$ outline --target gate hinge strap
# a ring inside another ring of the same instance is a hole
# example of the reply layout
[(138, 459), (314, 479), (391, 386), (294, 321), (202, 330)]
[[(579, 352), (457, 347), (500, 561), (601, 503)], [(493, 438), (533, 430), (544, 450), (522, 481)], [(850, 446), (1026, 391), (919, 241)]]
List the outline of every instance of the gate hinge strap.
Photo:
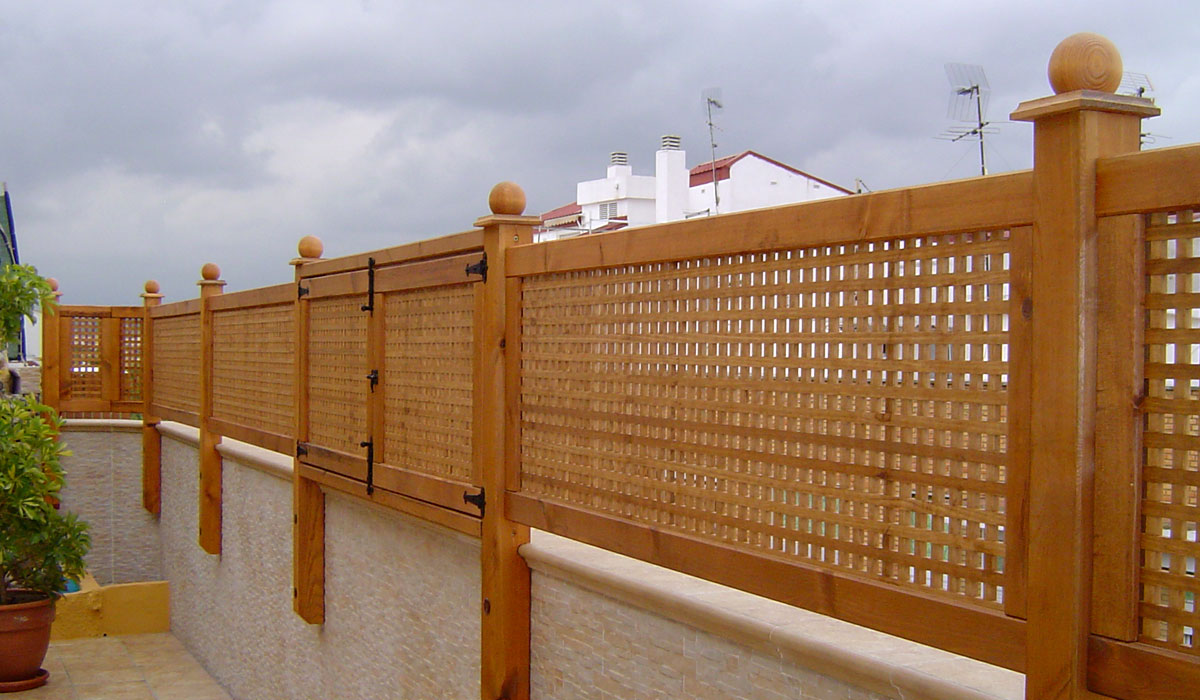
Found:
[(360, 308), (363, 311), (367, 311), (373, 315), (374, 308), (375, 284), (375, 259), (369, 256), (367, 269), (368, 277), (368, 302)]
[(373, 473), (374, 451), (373, 440), (360, 441), (360, 447), (367, 447), (367, 455), (366, 459), (367, 463), (366, 490), (368, 495), (372, 495), (374, 490), (373, 479)]
[(487, 278), (488, 266), (486, 253), (484, 253), (480, 261), (473, 264), (468, 264), (465, 269), (467, 275), (480, 275), (483, 281), (486, 282)]
[(475, 505), (479, 509), (481, 518), (484, 515), (486, 503), (485, 490), (482, 486), (478, 494), (470, 494), (464, 491), (463, 498), (464, 503)]

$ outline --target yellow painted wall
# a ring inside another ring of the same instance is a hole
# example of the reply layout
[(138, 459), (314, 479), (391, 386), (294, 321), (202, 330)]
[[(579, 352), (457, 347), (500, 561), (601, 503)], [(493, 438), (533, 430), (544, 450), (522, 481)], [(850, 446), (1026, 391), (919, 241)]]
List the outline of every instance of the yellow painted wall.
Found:
[(51, 631), (51, 640), (58, 640), (87, 637), (165, 632), (169, 631), (169, 587), (167, 581), (158, 581), (111, 585), (100, 587), (90, 575), (81, 583), (81, 591), (64, 595), (56, 604), (56, 616)]

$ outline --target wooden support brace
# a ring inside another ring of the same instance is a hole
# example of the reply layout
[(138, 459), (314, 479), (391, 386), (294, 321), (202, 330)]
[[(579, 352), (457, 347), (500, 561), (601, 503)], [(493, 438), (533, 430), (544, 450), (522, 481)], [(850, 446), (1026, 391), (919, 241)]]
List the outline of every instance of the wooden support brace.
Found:
[(199, 282), (202, 303), (201, 318), (200, 416), (199, 421), (200, 480), (199, 497), (199, 544), (208, 554), (220, 554), (222, 547), (222, 459), (216, 448), (222, 439), (212, 428), (210, 423), (213, 413), (213, 334), (212, 311), (207, 300), (220, 293), (225, 283), (218, 279), (220, 272), (216, 265), (208, 262), (202, 270), (203, 279)]
[(481, 648), (481, 697), (485, 700), (527, 700), (529, 696), (530, 608), (530, 571), (517, 549), (529, 539), (529, 528), (507, 518), (504, 492), (511, 479), (507, 472), (515, 466), (505, 459), (516, 451), (506, 448), (506, 439), (513, 440), (513, 433), (506, 424), (506, 353), (518, 350), (506, 343), (507, 315), (517, 308), (506, 299), (508, 287), (505, 271), (506, 250), (509, 246), (530, 242), (537, 217), (523, 217), (525, 195), (514, 183), (501, 183), (494, 188), (489, 199), (493, 215), (478, 220), (475, 225), (483, 228), (487, 266), (486, 280), (478, 283), (475, 327), (473, 453), (476, 473), (485, 496), (482, 529), (481, 560), (482, 589)]
[(163, 295), (159, 293), (160, 286), (154, 279), (146, 282), (142, 296), (143, 300), (142, 351), (142, 489), (143, 507), (149, 512), (158, 516), (161, 512), (161, 436), (156, 428), (160, 420), (152, 411), (154, 388), (154, 378), (153, 367), (154, 360), (153, 327), (154, 320), (150, 312), (151, 308), (160, 304)]
[[(309, 440), (307, 379), (308, 372), (308, 300), (298, 295), (295, 304), (295, 338), (296, 362), (294, 378), (295, 386), (295, 433), (297, 452), (294, 456), (293, 485), (293, 609), (298, 616), (310, 625), (324, 623), (325, 509), (324, 493), (318, 483), (302, 476), (300, 448)], [(323, 251), (322, 243), (314, 236), (305, 236), (298, 245), (299, 257), (292, 260), (297, 284), (301, 283), (301, 266), (318, 261)]]

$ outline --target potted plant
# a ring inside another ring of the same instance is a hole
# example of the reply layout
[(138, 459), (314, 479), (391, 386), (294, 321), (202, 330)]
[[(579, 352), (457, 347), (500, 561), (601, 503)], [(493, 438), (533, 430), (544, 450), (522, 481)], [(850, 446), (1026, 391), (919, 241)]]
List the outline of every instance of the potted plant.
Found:
[[(69, 578), (79, 577), (84, 571), (84, 557), (91, 543), (86, 526), (72, 514), (59, 513), (55, 505), (64, 480), (60, 457), (67, 453), (57, 439), (61, 422), (53, 410), (29, 396), (0, 396), (0, 693), (34, 688), (45, 683), (49, 675), (40, 667), (48, 647), (54, 605)], [(0, 274), (0, 339), (5, 345), (16, 336), (21, 316), (31, 317), (34, 307), (53, 303), (52, 291), (31, 266), (9, 265)]]

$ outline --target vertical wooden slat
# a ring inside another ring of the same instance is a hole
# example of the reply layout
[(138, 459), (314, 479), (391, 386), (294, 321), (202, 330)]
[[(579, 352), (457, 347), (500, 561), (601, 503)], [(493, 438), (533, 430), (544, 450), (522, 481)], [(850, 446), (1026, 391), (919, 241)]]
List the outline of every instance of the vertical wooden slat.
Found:
[(1138, 149), (1141, 116), (1148, 113), (1110, 95), (1073, 92), (1021, 105), (1012, 118), (1035, 123), (1034, 181), (1035, 211), (1032, 277), (1032, 357), (1027, 626), (1026, 697), (1039, 699), (1087, 697), (1087, 656), (1092, 577), (1092, 526), (1096, 392), (1096, 266), (1095, 159)]
[(150, 312), (151, 308), (160, 304), (163, 295), (158, 293), (160, 288), (156, 281), (150, 280), (145, 285), (143, 295), (142, 336), (142, 394), (143, 398), (142, 415), (142, 473), (143, 507), (149, 512), (159, 516), (161, 509), (161, 436), (157, 429), (160, 419), (151, 412), (154, 398), (153, 349), (153, 319)]
[(101, 398), (107, 402), (120, 401), (120, 352), (121, 348), (120, 335), (120, 319), (113, 317), (110, 308), (100, 320), (100, 342)]
[(1098, 314), (1103, 321), (1097, 328), (1097, 424), (1103, 430), (1096, 443), (1095, 501), (1100, 505), (1094, 512), (1092, 604), (1092, 632), (1120, 640), (1134, 641), (1137, 637), (1140, 555), (1140, 493), (1142, 458), (1142, 424), (1141, 402), (1144, 397), (1144, 329), (1145, 261), (1144, 218), (1138, 215), (1101, 218), (1098, 223)]
[(520, 398), (521, 378), (521, 278), (511, 278), (506, 281), (506, 297), (505, 392), (505, 487), (507, 491), (519, 491), (521, 487), (521, 472), (520, 468), (521, 450)]
[(293, 609), (298, 616), (311, 625), (324, 623), (324, 553), (325, 507), (324, 495), (319, 484), (301, 476), (299, 448), (309, 441), (308, 400), (309, 354), (308, 350), (309, 302), (298, 293), (305, 284), (300, 275), (304, 263), (319, 260), (323, 247), (317, 237), (309, 236), (301, 240), (299, 247), (299, 257), (292, 260), (298, 292), (295, 306), (295, 342), (296, 360), (294, 377), (295, 397), (295, 430), (297, 453), (294, 457), (293, 484)]
[(1032, 300), (1030, 296), (1033, 232), (1028, 226), (1011, 231), (1009, 341), (1009, 398), (1007, 411), (1009, 456), (1006, 485), (1005, 613), (1023, 619), (1026, 614), (1026, 595), (1028, 520), (1028, 495), (1030, 452), (1031, 336)]
[(507, 300), (506, 251), (510, 245), (530, 242), (538, 218), (520, 216), (525, 206), (524, 193), (513, 183), (502, 183), (493, 188), (489, 201), (493, 214), (475, 222), (483, 230), (488, 267), (486, 282), (482, 283), (475, 328), (473, 452), (486, 498), (482, 527), (481, 560), (482, 595), (481, 654), (481, 697), (485, 700), (529, 700), (529, 617), (530, 573), (517, 548), (529, 540), (529, 528), (509, 520), (505, 514), (506, 466), (506, 424), (508, 371), (506, 365)]
[(222, 462), (216, 446), (221, 442), (220, 434), (211, 427), (213, 411), (213, 313), (208, 300), (220, 293), (225, 283), (219, 279), (219, 268), (210, 262), (202, 270), (203, 279), (199, 282), (202, 303), (201, 320), (199, 448), (200, 456), (199, 519), (199, 545), (210, 554), (220, 554), (222, 547)]

